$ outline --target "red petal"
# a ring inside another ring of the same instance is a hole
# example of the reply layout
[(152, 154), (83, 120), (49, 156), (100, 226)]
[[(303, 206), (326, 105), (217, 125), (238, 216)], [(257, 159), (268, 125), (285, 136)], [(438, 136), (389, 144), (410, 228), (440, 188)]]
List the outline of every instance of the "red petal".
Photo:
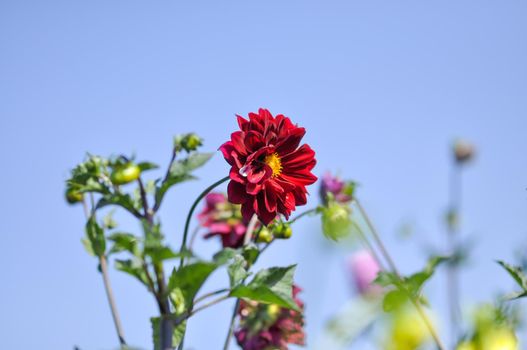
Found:
[(249, 121), (245, 119), (241, 116), (240, 115), (236, 115), (238, 123), (239, 126), (242, 131), (247, 131), (246, 129), (249, 123)]
[(316, 160), (314, 159), (315, 153), (306, 143), (299, 148), (295, 151), (281, 158), (282, 164), (284, 168), (297, 169), (304, 169), (308, 166), (310, 166), (310, 171), (316, 163)]
[(240, 131), (238, 131), (231, 134), (231, 138), (232, 144), (235, 150), (239, 153), (243, 155), (245, 155), (248, 153), (244, 142), (244, 132)]
[(305, 134), (305, 128), (296, 128), (291, 130), (289, 134), (279, 142), (276, 146), (276, 150), (279, 154), (284, 156), (296, 150), (299, 145), (301, 140)]
[(230, 181), (227, 189), (229, 202), (236, 204), (241, 204), (246, 203), (248, 199), (248, 195), (245, 191), (245, 187), (241, 184), (234, 181)]
[(234, 149), (234, 148), (231, 141), (228, 141), (221, 145), (219, 149), (222, 153), (225, 159), (230, 165), (234, 165), (235, 163), (235, 161), (232, 156), (232, 152)]

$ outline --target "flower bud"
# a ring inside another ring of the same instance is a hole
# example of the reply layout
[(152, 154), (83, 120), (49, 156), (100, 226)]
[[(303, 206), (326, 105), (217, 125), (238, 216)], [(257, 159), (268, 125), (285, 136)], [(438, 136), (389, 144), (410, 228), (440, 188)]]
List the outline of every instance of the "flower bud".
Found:
[(473, 145), (467, 142), (462, 140), (459, 140), (455, 142), (453, 147), (455, 159), (456, 159), (457, 163), (461, 164), (465, 163), (469, 161), (474, 157), (475, 149)]
[(273, 234), (275, 238), (280, 239), (287, 239), (291, 237), (292, 235), (292, 230), (289, 224), (281, 222), (277, 223), (274, 227)]
[(324, 175), (321, 183), (320, 190), (320, 194), (322, 202), (326, 205), (332, 199), (339, 203), (346, 203), (350, 202), (353, 198), (354, 192), (356, 187), (356, 183), (352, 181), (345, 181), (341, 180), (338, 176), (333, 176), (329, 172)]
[(263, 226), (258, 234), (257, 238), (257, 242), (260, 243), (269, 243), (273, 240), (273, 236), (271, 232), (267, 227)]
[(402, 350), (411, 350), (420, 348), (423, 344), (429, 340), (430, 334), (428, 329), (422, 318), (418, 313), (415, 308), (408, 306), (402, 308), (395, 312), (393, 316), (391, 328), (391, 338), (387, 349)]
[(84, 196), (82, 192), (76, 190), (70, 187), (66, 189), (65, 195), (66, 199), (69, 204), (75, 204), (82, 201)]
[(328, 238), (336, 241), (345, 237), (349, 235), (351, 231), (352, 225), (352, 221), (350, 215), (350, 208), (344, 205), (334, 202), (330, 202), (327, 207), (322, 207), (322, 226), (324, 235)]
[(185, 134), (176, 136), (174, 140), (174, 146), (177, 151), (185, 150), (185, 151), (189, 152), (197, 150), (198, 147), (202, 145), (202, 140), (197, 134), (193, 133), (188, 133), (190, 134)]
[(140, 175), (141, 171), (140, 167), (135, 164), (128, 162), (128, 163), (116, 165), (115, 166), (111, 174), (110, 178), (113, 184), (118, 185), (123, 185), (129, 183), (138, 179)]

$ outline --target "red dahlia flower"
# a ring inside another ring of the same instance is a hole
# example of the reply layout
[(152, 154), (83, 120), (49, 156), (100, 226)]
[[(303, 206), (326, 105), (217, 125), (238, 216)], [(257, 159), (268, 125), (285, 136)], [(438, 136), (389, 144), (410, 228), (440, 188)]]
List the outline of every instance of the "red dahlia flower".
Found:
[(267, 225), (279, 214), (284, 215), (287, 219), (296, 206), (306, 204), (306, 186), (314, 183), (318, 179), (311, 172), (316, 163), (314, 151), (306, 144), (299, 146), (301, 140), (305, 133), (305, 129), (292, 124), (289, 118), (282, 115), (272, 116), (268, 110), (261, 108), (257, 114), (249, 112), (249, 121), (237, 115), (240, 130), (231, 134), (231, 140), (223, 144), (220, 148), (226, 161), (231, 165), (230, 176), (231, 181), (228, 186), (228, 197), (230, 202), (242, 205), (242, 213), (245, 220), (249, 220), (255, 213), (262, 222)]
[(208, 239), (217, 235), (221, 237), (223, 247), (237, 248), (243, 245), (244, 237), (248, 227), (241, 217), (240, 206), (228, 202), (226, 196), (222, 193), (213, 192), (208, 194), (205, 199), (206, 203), (205, 208), (198, 216), (201, 226), (208, 229), (208, 233), (204, 237)]

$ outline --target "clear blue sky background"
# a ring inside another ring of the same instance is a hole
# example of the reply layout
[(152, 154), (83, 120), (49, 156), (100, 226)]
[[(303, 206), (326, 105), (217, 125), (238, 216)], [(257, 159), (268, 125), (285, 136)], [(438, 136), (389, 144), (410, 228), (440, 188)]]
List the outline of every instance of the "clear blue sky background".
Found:
[[(83, 217), (80, 208), (67, 207), (62, 197), (67, 172), (86, 153), (136, 152), (139, 158), (167, 164), (173, 134), (196, 130), (206, 139), (205, 149), (214, 151), (236, 127), (234, 113), (245, 114), (262, 106), (289, 116), (308, 129), (306, 139), (318, 153), (318, 175), (331, 168), (362, 183), (359, 193), (405, 273), (421, 267), (426, 257), (423, 246), (443, 244), (442, 215), (446, 206), (450, 142), (459, 135), (476, 143), (479, 157), (464, 173), (464, 233), (477, 239), (472, 262), (464, 274), (463, 299), (466, 306), (512, 288), (511, 280), (492, 263), (497, 258), (512, 260), (514, 251), (525, 249), (527, 197), (527, 135), (527, 3), (523, 1), (334, 1), (17, 1), (1, 0), (0, 5), (0, 148), (2, 196), (0, 214), (2, 282), (0, 286), (0, 347), (6, 349), (71, 349), (75, 343), (85, 349), (112, 349), (116, 339), (95, 261), (84, 253), (81, 243)], [(282, 265), (299, 261), (297, 277), (307, 304), (308, 339), (313, 342), (328, 316), (353, 294), (342, 262), (350, 250), (323, 241), (315, 219), (300, 225), (292, 240), (271, 248), (262, 265)], [(149, 317), (156, 313), (155, 304), (136, 281), (113, 270), (111, 274), (129, 343), (150, 347)], [(226, 174), (228, 167), (218, 154), (200, 174), (202, 181), (181, 186), (171, 193), (161, 214), (168, 239), (175, 246), (180, 239), (184, 217), (190, 201), (206, 185)], [(199, 350), (220, 348), (231, 306), (225, 303), (191, 320), (187, 344)], [(443, 276), (438, 276), (428, 290), (433, 305), (444, 315)], [(396, 233), (403, 223), (412, 222), (417, 231), (410, 241), (401, 242)], [(217, 248), (215, 241), (198, 244), (205, 256)], [(123, 226), (137, 231), (136, 225), (125, 215), (117, 215)], [(224, 276), (219, 273), (207, 288), (224, 285)]]

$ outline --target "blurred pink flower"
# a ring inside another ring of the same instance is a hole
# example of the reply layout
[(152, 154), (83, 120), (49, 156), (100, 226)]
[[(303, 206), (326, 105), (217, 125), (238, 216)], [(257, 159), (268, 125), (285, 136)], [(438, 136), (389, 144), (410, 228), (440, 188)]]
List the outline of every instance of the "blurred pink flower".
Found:
[[(276, 305), (259, 304), (253, 301), (246, 301), (242, 300), (238, 311), (240, 319), (240, 328), (235, 332), (235, 336), (238, 343), (243, 350), (284, 350), (288, 349), (288, 344), (305, 345), (304, 321), (303, 314), (293, 310), (282, 308)], [(293, 297), (300, 309), (304, 310), (304, 303), (296, 296), (301, 290), (298, 286), (293, 286)]]
[(377, 262), (370, 252), (366, 250), (360, 250), (349, 257), (347, 263), (348, 267), (352, 274), (353, 281), (358, 292), (362, 295), (375, 295), (381, 291), (381, 287), (373, 283), (380, 269), (380, 268)]
[(208, 229), (208, 233), (203, 236), (207, 239), (216, 236), (221, 237), (223, 247), (239, 248), (242, 245), (247, 226), (242, 218), (239, 205), (229, 203), (225, 194), (213, 192), (207, 195), (205, 199), (206, 203), (205, 207), (198, 217), (201, 226)]

